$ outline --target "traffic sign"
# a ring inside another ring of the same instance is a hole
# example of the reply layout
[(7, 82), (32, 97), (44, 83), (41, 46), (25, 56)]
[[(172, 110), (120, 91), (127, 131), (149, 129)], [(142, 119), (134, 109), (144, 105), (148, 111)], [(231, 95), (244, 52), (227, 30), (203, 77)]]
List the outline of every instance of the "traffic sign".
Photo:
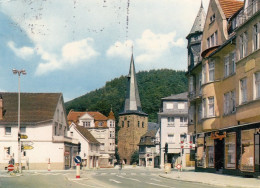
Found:
[(181, 165), (179, 163), (176, 167), (177, 169), (181, 169)]
[(22, 139), (27, 139), (29, 137), (27, 135), (21, 134), (20, 137)]
[(80, 156), (76, 156), (74, 160), (76, 164), (77, 162), (77, 164), (80, 163), (81, 163), (81, 157)]
[(33, 146), (28, 145), (24, 145), (23, 148), (25, 150), (30, 150), (34, 148)]
[(8, 165), (8, 169), (7, 167), (8, 171), (13, 171), (15, 169), (14, 165), (13, 166), (12, 164)]

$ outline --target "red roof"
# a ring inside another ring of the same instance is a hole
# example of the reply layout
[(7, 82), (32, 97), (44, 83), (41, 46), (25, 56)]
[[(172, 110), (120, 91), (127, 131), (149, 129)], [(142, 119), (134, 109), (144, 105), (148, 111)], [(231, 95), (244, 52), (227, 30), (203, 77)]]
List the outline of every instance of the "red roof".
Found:
[(70, 110), (69, 115), (68, 113), (67, 119), (69, 123), (73, 122), (76, 123), (78, 121), (79, 117), (80, 117), (85, 114), (87, 113), (85, 112), (76, 112), (72, 110)]
[(226, 19), (228, 19), (240, 9), (243, 7), (244, 3), (243, 1), (233, 0), (219, 0), (220, 5), (225, 15)]
[(88, 111), (90, 112), (86, 112), (93, 117), (95, 121), (106, 121), (108, 118), (101, 113), (97, 111), (98, 112)]

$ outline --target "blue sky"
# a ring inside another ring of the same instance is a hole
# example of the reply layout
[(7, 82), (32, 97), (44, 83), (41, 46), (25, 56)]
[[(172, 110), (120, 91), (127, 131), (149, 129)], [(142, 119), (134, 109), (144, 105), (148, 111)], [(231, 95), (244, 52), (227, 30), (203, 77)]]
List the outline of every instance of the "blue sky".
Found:
[[(186, 70), (187, 62), (186, 37), (191, 29), (202, 0), (84, 0), (0, 0), (0, 76), (0, 91), (11, 92), (16, 92), (18, 87), (18, 76), (11, 73), (13, 68), (26, 70), (27, 75), (21, 77), (21, 92), (63, 92), (65, 102), (105, 85), (106, 82), (122, 75), (128, 74), (131, 54), (131, 46), (133, 45), (136, 70), (138, 71), (165, 68), (180, 70)], [(203, 4), (206, 10), (209, 0), (203, 0)]]

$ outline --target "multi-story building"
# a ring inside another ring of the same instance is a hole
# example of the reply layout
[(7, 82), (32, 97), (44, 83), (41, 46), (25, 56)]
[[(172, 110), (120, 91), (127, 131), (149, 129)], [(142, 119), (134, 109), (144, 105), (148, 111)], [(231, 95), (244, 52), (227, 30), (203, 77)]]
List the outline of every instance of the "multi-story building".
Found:
[(100, 146), (99, 167), (105, 167), (112, 166), (114, 165), (115, 153), (115, 118), (112, 109), (108, 117), (99, 112), (93, 112), (89, 111), (85, 112), (78, 112), (71, 110), (68, 115), (67, 119), (70, 124), (73, 122), (75, 124), (85, 128), (86, 129), (95, 137), (100, 144)]
[(143, 135), (147, 132), (148, 122), (148, 115), (142, 111), (141, 105), (135, 72), (134, 59), (132, 54), (130, 66), (129, 74), (127, 78), (127, 88), (124, 109), (119, 115), (119, 121), (118, 126), (119, 124), (120, 129), (118, 133), (118, 150), (121, 161), (122, 159), (126, 164), (130, 164), (131, 160), (131, 157), (135, 151), (138, 151), (138, 144), (142, 135)]
[[(158, 114), (158, 119), (160, 127), (160, 154), (161, 158), (160, 165), (162, 169), (165, 163), (171, 163), (174, 167), (178, 164), (182, 164), (182, 167), (190, 166), (194, 166), (193, 162), (190, 161), (190, 147), (192, 146), (190, 143), (190, 137), (188, 134), (188, 104), (187, 92), (181, 93), (176, 95), (172, 95), (168, 97), (162, 98), (162, 104), (160, 112)], [(167, 147), (168, 144), (168, 151), (166, 154), (165, 150)]]
[[(20, 93), (20, 133), (24, 135), (21, 139), (21, 145), (24, 149), (21, 153), (21, 157), (22, 169), (48, 170), (48, 164), (51, 169), (61, 170), (70, 168), (74, 166), (74, 158), (78, 153), (78, 141), (67, 136), (67, 131), (68, 127), (66, 119), (63, 97), (61, 93)], [(11, 157), (15, 160), (15, 165), (18, 165), (18, 97), (18, 93), (0, 93), (0, 137), (1, 143), (0, 156), (0, 168), (5, 170)]]
[(200, 117), (201, 123), (195, 119), (194, 124), (189, 126), (189, 132), (196, 135), (196, 170), (241, 175), (251, 175), (255, 176), (259, 175), (259, 135), (260, 121), (258, 87), (258, 75), (260, 71), (259, 52), (260, 0), (255, 0), (251, 1), (247, 0), (243, 1), (231, 0), (211, 0), (209, 6), (204, 27), (202, 41), (202, 65), (201, 107), (196, 103), (192, 103), (192, 97), (189, 98), (190, 105), (194, 105), (194, 117)]
[(147, 167), (158, 168), (160, 163), (160, 136), (159, 125), (154, 123), (148, 123), (148, 131), (142, 136), (138, 145), (139, 147), (139, 166), (143, 166)]

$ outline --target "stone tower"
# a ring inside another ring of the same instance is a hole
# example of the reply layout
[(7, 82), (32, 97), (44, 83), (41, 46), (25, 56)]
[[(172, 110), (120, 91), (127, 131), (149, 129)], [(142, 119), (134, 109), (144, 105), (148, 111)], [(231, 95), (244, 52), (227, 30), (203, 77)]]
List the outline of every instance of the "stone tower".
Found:
[(123, 111), (119, 115), (119, 125), (120, 129), (118, 133), (118, 150), (120, 157), (126, 164), (130, 164), (131, 157), (134, 152), (138, 149), (138, 144), (142, 135), (146, 133), (148, 126), (148, 115), (142, 111), (141, 105), (135, 72), (134, 59), (132, 54), (131, 58), (129, 74), (127, 78), (127, 88), (125, 102)]
[(201, 49), (201, 43), (204, 26), (206, 17), (206, 14), (203, 7), (202, 2), (198, 13), (193, 24), (192, 28), (190, 32), (186, 38), (188, 41), (188, 72), (201, 61), (201, 55), (200, 57)]

